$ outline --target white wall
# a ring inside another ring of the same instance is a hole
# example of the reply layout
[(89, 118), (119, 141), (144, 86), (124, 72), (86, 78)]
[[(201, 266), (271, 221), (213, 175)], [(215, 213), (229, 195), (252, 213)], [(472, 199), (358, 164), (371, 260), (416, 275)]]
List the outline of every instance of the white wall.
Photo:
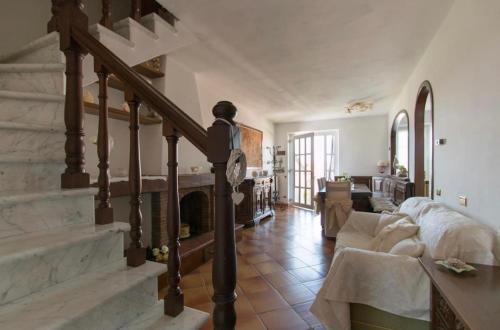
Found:
[[(447, 145), (435, 146), (435, 189), (442, 189), (442, 196), (436, 198), (452, 207), (481, 221), (496, 227), (500, 226), (497, 203), (500, 199), (500, 180), (497, 173), (500, 168), (499, 134), (500, 112), (500, 32), (500, 2), (496, 0), (483, 0), (479, 1), (457, 0), (403, 89), (388, 118), (388, 133), (395, 115), (400, 109), (407, 109), (410, 116), (410, 175), (414, 175), (414, 114), (417, 92), (420, 85), (425, 79), (430, 81), (434, 91), (434, 104), (435, 138), (447, 138)], [(458, 204), (458, 195), (468, 196), (468, 207), (463, 207)]]
[(272, 164), (267, 163), (272, 160), (272, 157), (266, 148), (275, 144), (275, 131), (273, 123), (262, 116), (262, 109), (251, 109), (243, 107), (239, 104), (237, 94), (231, 92), (227, 86), (217, 84), (205, 75), (198, 74), (196, 75), (203, 126), (208, 127), (213, 123), (214, 117), (212, 113), (212, 109), (219, 101), (226, 100), (231, 101), (238, 109), (235, 121), (257, 129), (263, 131), (263, 169), (272, 170)]
[[(294, 123), (283, 123), (275, 124), (275, 141), (277, 145), (286, 146), (289, 133), (329, 130), (337, 129), (339, 132), (339, 173), (347, 172), (351, 175), (373, 175), (377, 173), (376, 163), (380, 160), (388, 160), (388, 138), (386, 134), (388, 129), (387, 124), (387, 115), (380, 116), (370, 116), (340, 119)], [(287, 193), (287, 179), (283, 177), (280, 181), (280, 200), (285, 203), (288, 200)]]

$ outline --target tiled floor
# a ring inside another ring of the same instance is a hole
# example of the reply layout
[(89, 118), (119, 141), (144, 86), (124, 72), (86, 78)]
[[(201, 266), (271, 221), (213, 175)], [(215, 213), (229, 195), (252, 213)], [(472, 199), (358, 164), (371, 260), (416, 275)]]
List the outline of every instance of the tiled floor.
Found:
[[(256, 227), (244, 230), (242, 241), (238, 243), (237, 301), (235, 305), (237, 314), (237, 329), (257, 330), (262, 329), (323, 329), (320, 323), (309, 311), (309, 307), (321, 286), (330, 264), (335, 243), (322, 237), (319, 218), (311, 212), (294, 208), (277, 210), (275, 219), (265, 221)], [(182, 279), (186, 305), (212, 313), (213, 305), (210, 298), (213, 293), (211, 281), (211, 262), (202, 266)], [(204, 329), (212, 329), (212, 319), (205, 324)]]

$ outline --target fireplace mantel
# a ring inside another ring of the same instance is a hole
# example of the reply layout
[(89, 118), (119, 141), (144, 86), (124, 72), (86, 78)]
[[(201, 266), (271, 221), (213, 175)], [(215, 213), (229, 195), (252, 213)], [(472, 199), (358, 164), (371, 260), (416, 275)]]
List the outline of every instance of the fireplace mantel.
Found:
[[(205, 173), (203, 174), (191, 174), (179, 175), (178, 179), (179, 183), (179, 189), (185, 189), (210, 186), (214, 186), (214, 174), (210, 173)], [(168, 176), (142, 176), (142, 193), (166, 192), (168, 188), (167, 184)], [(129, 190), (128, 177), (112, 177), (110, 187), (111, 193), (111, 197), (129, 196)], [(97, 182), (93, 182), (92, 186), (97, 188)]]

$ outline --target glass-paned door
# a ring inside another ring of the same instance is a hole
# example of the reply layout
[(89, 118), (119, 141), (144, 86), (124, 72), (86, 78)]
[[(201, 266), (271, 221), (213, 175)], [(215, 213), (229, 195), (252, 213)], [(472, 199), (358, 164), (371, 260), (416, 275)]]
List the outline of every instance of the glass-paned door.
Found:
[(293, 162), (294, 166), (292, 175), (293, 179), (293, 203), (298, 206), (309, 208), (313, 207), (314, 186), (313, 182), (314, 172), (314, 161), (313, 157), (314, 143), (314, 133), (301, 135), (293, 137), (293, 152), (294, 158)]

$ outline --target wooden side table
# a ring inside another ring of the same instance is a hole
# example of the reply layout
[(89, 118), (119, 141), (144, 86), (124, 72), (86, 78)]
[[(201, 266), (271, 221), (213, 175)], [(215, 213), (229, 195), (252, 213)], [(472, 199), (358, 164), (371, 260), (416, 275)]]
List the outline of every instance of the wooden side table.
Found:
[(432, 329), (447, 330), (500, 330), (500, 267), (473, 264), (477, 271), (465, 274), (456, 274), (436, 264), (434, 259), (423, 257), (418, 259), (432, 282), (431, 294), (431, 319)]

